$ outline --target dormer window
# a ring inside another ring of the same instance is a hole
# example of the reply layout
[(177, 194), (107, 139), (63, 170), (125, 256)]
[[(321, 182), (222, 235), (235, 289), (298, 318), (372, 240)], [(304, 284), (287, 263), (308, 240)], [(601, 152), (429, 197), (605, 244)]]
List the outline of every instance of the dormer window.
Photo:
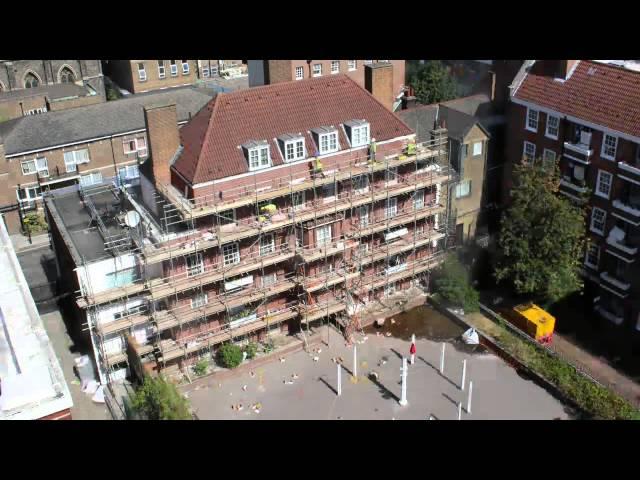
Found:
[(284, 155), (285, 162), (292, 162), (306, 158), (306, 152), (304, 138), (300, 135), (284, 135), (278, 139), (280, 143), (280, 146)]
[(254, 141), (242, 146), (246, 151), (250, 171), (260, 170), (271, 166), (271, 161), (268, 142), (264, 141), (256, 142)]
[(347, 122), (346, 121), (344, 125), (350, 140), (352, 147), (356, 147), (365, 146), (369, 144), (370, 140), (370, 132), (369, 123), (364, 120), (354, 120)]
[(318, 146), (320, 155), (331, 153), (338, 151), (339, 147), (338, 142), (338, 134), (337, 130), (333, 127), (322, 127), (317, 129), (312, 130), (315, 136), (316, 142)]

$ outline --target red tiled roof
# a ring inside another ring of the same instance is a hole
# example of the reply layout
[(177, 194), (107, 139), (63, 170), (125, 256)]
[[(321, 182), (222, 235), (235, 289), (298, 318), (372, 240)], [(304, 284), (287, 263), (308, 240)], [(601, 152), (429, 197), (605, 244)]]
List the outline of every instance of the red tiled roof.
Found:
[(519, 99), (614, 130), (640, 138), (640, 73), (614, 66), (583, 59), (569, 78), (564, 83), (543, 74), (543, 62), (538, 61), (534, 64), (515, 94), (515, 98)]
[[(412, 130), (364, 89), (346, 75), (335, 76), (289, 82), (220, 94), (179, 131), (184, 149), (172, 167), (192, 184), (196, 184), (248, 172), (248, 165), (242, 149), (237, 147), (248, 142), (265, 140), (269, 142), (273, 166), (283, 162), (274, 138), (287, 134), (303, 134), (309, 155), (316, 150), (312, 137), (306, 132), (314, 128), (332, 125), (336, 127), (349, 120), (365, 119), (370, 123), (371, 135), (378, 142), (411, 134)], [(338, 127), (340, 148), (349, 149), (343, 130)]]

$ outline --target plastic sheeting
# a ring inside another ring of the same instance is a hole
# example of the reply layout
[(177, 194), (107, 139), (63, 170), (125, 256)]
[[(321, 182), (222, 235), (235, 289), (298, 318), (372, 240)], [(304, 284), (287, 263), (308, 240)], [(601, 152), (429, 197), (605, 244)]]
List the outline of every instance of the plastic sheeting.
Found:
[(474, 345), (478, 345), (479, 343), (479, 336), (475, 329), (471, 328), (465, 332), (463, 333), (462, 338), (465, 344)]

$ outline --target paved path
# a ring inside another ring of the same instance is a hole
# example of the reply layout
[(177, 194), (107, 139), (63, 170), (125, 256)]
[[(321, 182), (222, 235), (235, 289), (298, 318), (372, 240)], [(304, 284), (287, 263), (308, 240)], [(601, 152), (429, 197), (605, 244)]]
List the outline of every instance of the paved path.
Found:
[(17, 254), (18, 253), (39, 248), (49, 245), (49, 234), (47, 233), (32, 236), (30, 244), (28, 237), (21, 234), (16, 234), (10, 235), (12, 243)]
[[(467, 359), (467, 381), (473, 380), (472, 415), (463, 412), (463, 419), (541, 419), (568, 418), (563, 405), (548, 393), (530, 381), (523, 379), (512, 369), (492, 354), (471, 355), (457, 351), (450, 343), (446, 348), (445, 376), (441, 376), (434, 366), (439, 365), (440, 344), (424, 339), (418, 340), (416, 364), (409, 367), (408, 382), (408, 406), (402, 407), (397, 403), (401, 390), (400, 380), (401, 352), (408, 352), (409, 343), (398, 339), (370, 335), (365, 343), (358, 346), (358, 382), (352, 382), (353, 349), (346, 347), (342, 341), (332, 342), (331, 348), (322, 345), (317, 363), (308, 352), (299, 352), (286, 356), (284, 364), (278, 361), (256, 368), (254, 378), (247, 372), (222, 381), (210, 380), (192, 388), (184, 388), (198, 417), (202, 419), (363, 419), (403, 419), (426, 420), (431, 414), (438, 419), (457, 419), (457, 402), (462, 401), (466, 407), (467, 392), (459, 391), (462, 359)], [(342, 356), (346, 364), (342, 374), (342, 397), (336, 396), (337, 367), (330, 358)], [(380, 375), (377, 383), (366, 377), (373, 369)], [(256, 402), (263, 404), (260, 413), (256, 413), (249, 407)], [(233, 410), (230, 406), (242, 403), (245, 408), (241, 411)], [(285, 385), (284, 380), (291, 380), (294, 373), (300, 377)], [(384, 357), (387, 363), (382, 366), (377, 365)]]
[[(611, 389), (633, 404), (640, 407), (640, 385), (611, 366), (600, 358), (593, 355), (578, 347), (559, 334), (555, 334), (551, 348), (562, 357), (591, 376), (599, 382)], [(493, 321), (481, 313), (465, 314), (465, 320), (480, 330), (484, 331), (493, 336), (502, 330)]]

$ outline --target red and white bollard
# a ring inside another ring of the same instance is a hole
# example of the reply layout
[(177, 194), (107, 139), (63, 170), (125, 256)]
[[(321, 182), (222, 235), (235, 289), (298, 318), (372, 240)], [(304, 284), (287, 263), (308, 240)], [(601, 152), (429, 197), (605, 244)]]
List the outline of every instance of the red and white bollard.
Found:
[(410, 361), (411, 365), (413, 365), (415, 361), (416, 347), (415, 338), (415, 334), (412, 335), (410, 350)]

